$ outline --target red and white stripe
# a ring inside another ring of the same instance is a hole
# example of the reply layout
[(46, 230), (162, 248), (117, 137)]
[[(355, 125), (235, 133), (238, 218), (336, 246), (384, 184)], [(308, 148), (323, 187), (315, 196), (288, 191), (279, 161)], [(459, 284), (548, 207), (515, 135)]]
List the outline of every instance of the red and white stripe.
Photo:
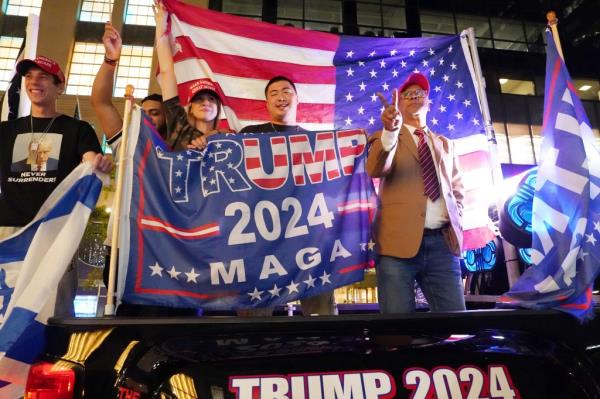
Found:
[(349, 175), (353, 173), (355, 160), (363, 154), (366, 146), (367, 138), (363, 130), (351, 130), (349, 131), (337, 131), (338, 150), (340, 155), (340, 161), (344, 175)]
[(488, 216), (488, 207), (495, 204), (496, 191), (494, 187), (491, 169), (491, 162), (487, 139), (484, 135), (480, 134), (454, 140), (456, 153), (459, 161), (459, 167), (462, 172), (462, 178), (464, 186), (463, 213), (463, 249), (475, 249), (483, 247), (495, 237), (490, 225), (491, 221)]
[(257, 138), (243, 139), (244, 153), (245, 155), (244, 160), (247, 174), (254, 184), (263, 189), (268, 190), (274, 190), (280, 188), (286, 183), (289, 173), (289, 163), (287, 151), (287, 143), (284, 136), (270, 137), (271, 148), (273, 159), (273, 170), (270, 174), (266, 172), (262, 161), (259, 142)]
[(375, 207), (374, 203), (368, 200), (356, 200), (348, 202), (337, 204), (337, 209), (338, 213), (342, 214), (346, 214), (356, 212), (369, 211)]
[(339, 36), (314, 31), (308, 36), (305, 30), (266, 24), (245, 18), (236, 18), (220, 13), (187, 5), (175, 0), (169, 0), (164, 2), (171, 13), (171, 32), (176, 41), (174, 53), (175, 69), (181, 99), (187, 99), (187, 89), (196, 79), (209, 78), (218, 83), (225, 97), (224, 102), (229, 122), (235, 130), (247, 125), (260, 123), (270, 119), (265, 106), (264, 87), (271, 77), (284, 74), (295, 82), (298, 92), (298, 123), (308, 130), (332, 130), (335, 104), (335, 70), (333, 60), (339, 41)]
[(323, 166), (325, 166), (325, 171), (327, 174), (327, 180), (334, 180), (341, 176), (336, 155), (334, 150), (335, 144), (333, 132), (322, 132), (316, 134), (315, 147), (313, 152), (307, 135), (295, 135), (290, 137), (290, 149), (292, 156), (292, 171), (296, 185), (305, 185), (305, 170), (312, 185), (323, 182)]
[(200, 239), (218, 235), (220, 231), (218, 223), (210, 223), (190, 229), (183, 229), (172, 225), (160, 219), (151, 217), (145, 217), (140, 220), (142, 229), (164, 232), (176, 238), (192, 240), (195, 239)]

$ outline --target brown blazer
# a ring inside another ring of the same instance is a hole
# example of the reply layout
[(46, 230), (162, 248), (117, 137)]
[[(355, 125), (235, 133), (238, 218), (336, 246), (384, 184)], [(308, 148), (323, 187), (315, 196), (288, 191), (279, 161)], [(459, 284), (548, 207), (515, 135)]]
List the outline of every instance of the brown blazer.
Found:
[[(396, 146), (389, 152), (384, 151), (380, 140), (381, 130), (369, 138), (369, 150), (367, 164), (367, 171), (371, 177), (381, 177), (379, 189), (379, 203), (375, 226), (375, 231), (379, 254), (402, 258), (411, 258), (417, 254), (423, 235), (427, 198), (424, 193), (422, 175), (418, 158), (417, 147), (408, 129), (403, 125)], [(440, 180), (440, 191), (444, 198), (450, 221), (450, 226), (442, 232), (451, 250), (455, 255), (460, 255), (462, 244), (462, 213), (463, 187), (454, 152), (454, 143), (445, 137), (431, 133), (434, 160)]]

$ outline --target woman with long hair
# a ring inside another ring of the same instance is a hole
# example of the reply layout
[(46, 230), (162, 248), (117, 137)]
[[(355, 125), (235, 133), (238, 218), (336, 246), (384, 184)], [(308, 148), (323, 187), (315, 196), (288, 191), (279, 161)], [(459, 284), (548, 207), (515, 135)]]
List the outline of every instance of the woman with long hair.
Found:
[(163, 3), (159, 0), (155, 0), (153, 8), (155, 16), (156, 27), (155, 34), (155, 43), (161, 75), (161, 86), (166, 113), (168, 135), (167, 142), (173, 149), (182, 149), (191, 148), (200, 150), (206, 147), (206, 137), (218, 132), (217, 127), (222, 101), (213, 84), (206, 80), (198, 80), (191, 85), (188, 91), (186, 100), (189, 105), (187, 111), (183, 106), (181, 100), (178, 96), (177, 85), (174, 68), (174, 64), (167, 32), (167, 21), (168, 13)]

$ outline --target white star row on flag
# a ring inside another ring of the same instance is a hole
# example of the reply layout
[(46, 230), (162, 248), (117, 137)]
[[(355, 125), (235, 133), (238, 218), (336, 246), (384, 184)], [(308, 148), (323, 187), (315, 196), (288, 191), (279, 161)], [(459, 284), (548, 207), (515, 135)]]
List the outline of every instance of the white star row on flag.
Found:
[[(331, 274), (324, 271), (322, 275), (315, 279), (310, 272), (307, 279), (299, 283), (292, 280), (286, 287), (288, 291), (288, 295), (299, 292), (298, 288), (302, 282), (303, 283), (306, 284), (307, 290), (312, 288), (316, 288), (317, 282), (319, 278), (321, 281), (321, 287), (331, 283), (330, 278)], [(265, 291), (258, 290), (255, 286), (253, 291), (246, 294), (250, 296), (251, 301), (259, 301), (263, 300), (262, 296)], [(284, 288), (281, 288), (274, 284), (273, 288), (268, 291), (272, 298), (280, 296), (280, 291)]]
[[(167, 270), (156, 262), (148, 267), (151, 271), (150, 277), (154, 276), (163, 277), (169, 277), (172, 279), (188, 283), (198, 283), (197, 278), (201, 275), (192, 267), (189, 272), (178, 271), (174, 264)], [(316, 288), (316, 284), (321, 280), (321, 287), (331, 283), (330, 278), (331, 274), (324, 271), (322, 275), (315, 278), (309, 273), (308, 278), (298, 283), (292, 280), (285, 288), (288, 292), (288, 296), (294, 293), (299, 293), (299, 287), (301, 283), (306, 284), (307, 289)], [(253, 291), (246, 293), (251, 297), (251, 301), (259, 300), (263, 300), (262, 295), (266, 292), (259, 290), (255, 286)], [(361, 252), (370, 251), (374, 251), (375, 243), (371, 240), (368, 242), (360, 243)], [(273, 288), (267, 291), (272, 298), (281, 296), (280, 291), (285, 289), (274, 284)], [(165, 275), (162, 274), (164, 270)]]
[(439, 133), (453, 135), (464, 131), (477, 132), (481, 129), (481, 115), (476, 104), (475, 92), (462, 53), (455, 52), (454, 45), (444, 48), (414, 49), (406, 50), (390, 49), (384, 53), (373, 50), (362, 55), (354, 49), (346, 51), (345, 64), (338, 71), (338, 91), (336, 101), (340, 109), (336, 118), (336, 125), (345, 128), (364, 128), (371, 132), (381, 128), (379, 118), (383, 109), (375, 93), (382, 92), (390, 102), (392, 90), (399, 87), (411, 72), (421, 72), (429, 78), (431, 86), (430, 98), (433, 102), (428, 117), (428, 124)]

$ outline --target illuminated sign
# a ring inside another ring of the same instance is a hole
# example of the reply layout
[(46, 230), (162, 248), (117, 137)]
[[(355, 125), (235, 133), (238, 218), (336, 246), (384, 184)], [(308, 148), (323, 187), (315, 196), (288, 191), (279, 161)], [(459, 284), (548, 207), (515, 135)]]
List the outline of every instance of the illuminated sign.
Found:
[[(384, 399), (396, 397), (397, 384), (393, 376), (382, 370), (369, 370), (367, 371), (348, 371), (302, 374), (234, 376), (229, 378), (229, 391), (234, 394), (236, 399)], [(465, 365), (456, 369), (445, 366), (436, 367), (431, 370), (416, 367), (405, 370), (399, 382), (410, 394), (410, 399), (449, 398), (459, 399), (476, 398), (489, 398), (517, 399), (521, 397), (513, 382), (505, 365), (489, 365), (486, 371), (474, 365)]]

